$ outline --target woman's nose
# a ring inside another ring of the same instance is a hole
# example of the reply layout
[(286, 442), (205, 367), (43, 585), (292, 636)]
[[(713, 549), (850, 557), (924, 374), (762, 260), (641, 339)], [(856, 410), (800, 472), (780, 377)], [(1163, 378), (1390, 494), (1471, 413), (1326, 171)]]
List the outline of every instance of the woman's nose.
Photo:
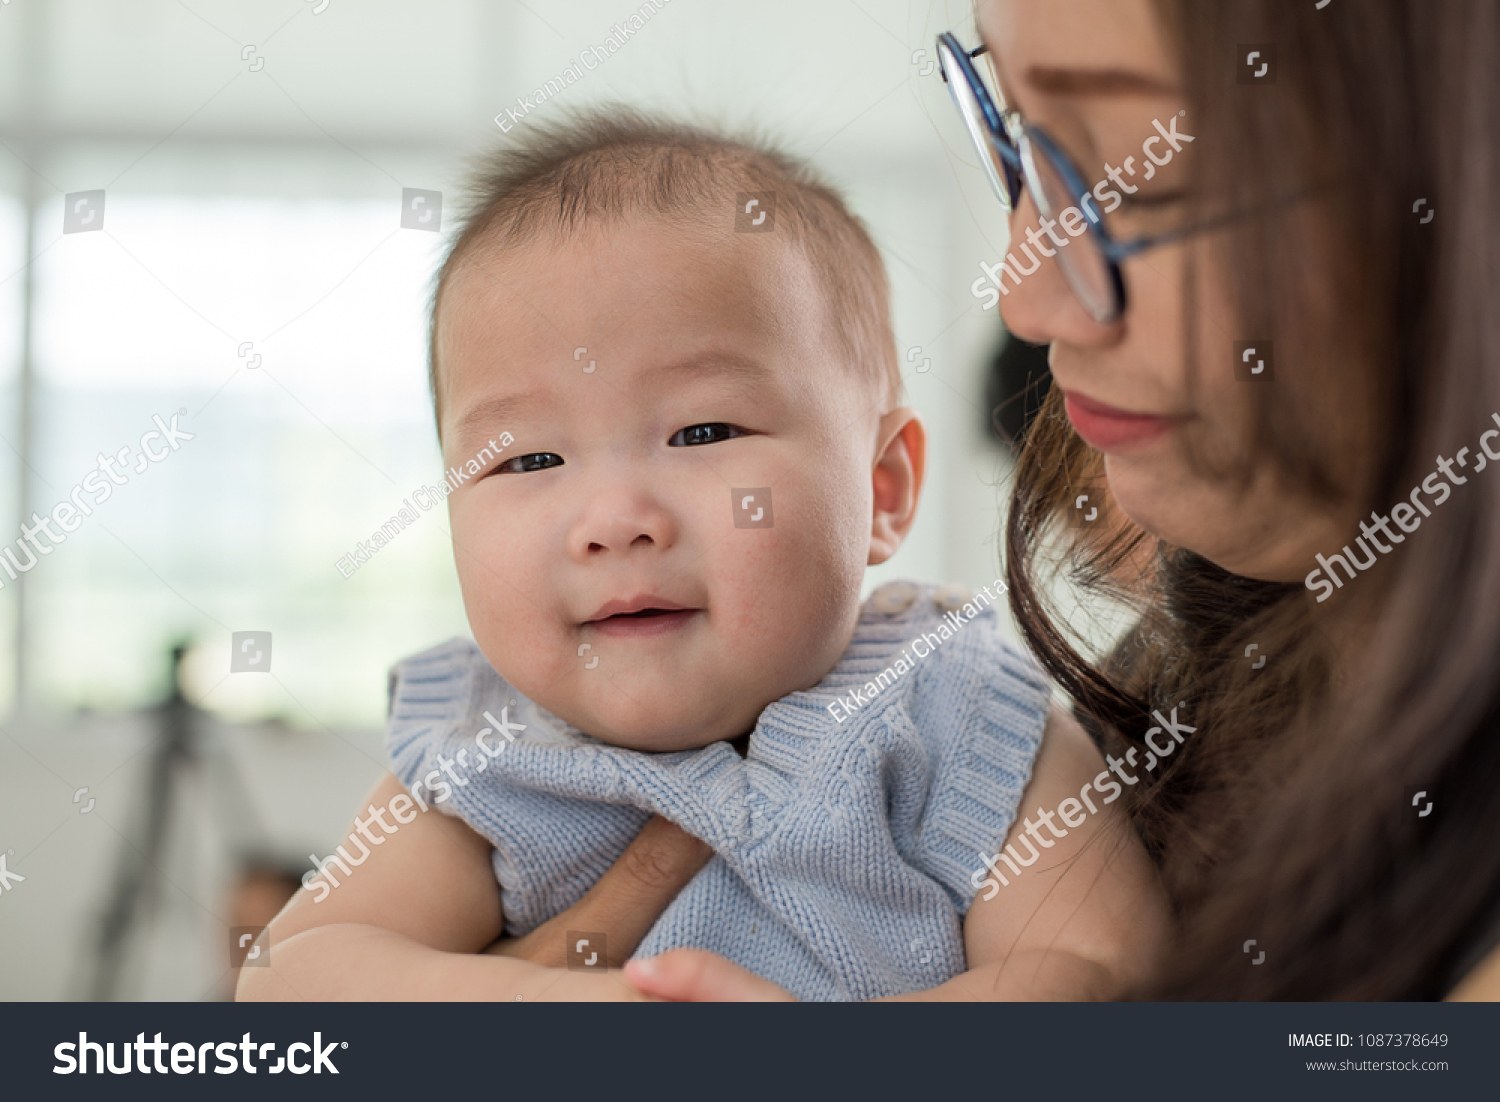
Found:
[(1011, 237), (1002, 269), (998, 269), (1001, 317), (1009, 333), (1032, 344), (1050, 344), (1056, 341), (1077, 345), (1108, 343), (1117, 331), (1118, 324), (1103, 326), (1093, 320), (1078, 301), (1059, 266), (1057, 254), (1064, 248), (1081, 249), (1092, 247), (1086, 236), (1071, 238), (1063, 232), (1054, 237), (1042, 231), (1039, 213), (1028, 189), (1024, 189), (1010, 219)]

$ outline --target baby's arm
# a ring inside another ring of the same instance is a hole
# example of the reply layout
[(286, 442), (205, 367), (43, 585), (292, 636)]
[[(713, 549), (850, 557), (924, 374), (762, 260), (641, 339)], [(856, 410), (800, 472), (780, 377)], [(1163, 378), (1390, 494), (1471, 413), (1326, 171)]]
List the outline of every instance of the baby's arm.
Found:
[(1016, 877), (1003, 862), (998, 866), (1011, 882), (996, 891), (987, 886), (971, 905), (964, 928), (969, 970), (939, 987), (895, 997), (900, 1000), (1101, 1000), (1118, 998), (1152, 974), (1171, 930), (1168, 905), (1155, 867), (1118, 802), (1105, 805), (1091, 792), (1098, 810), (1076, 828), (1068, 828), (1054, 816), (1053, 823), (1068, 836), (1058, 839), (1040, 825), (1038, 811), (1054, 811), (1105, 769), (1105, 763), (1090, 739), (1073, 718), (1054, 705), (1048, 720), (1038, 758), (1006, 841), (1023, 854), (1030, 851), (1016, 840), (1025, 832), (1024, 819), (1032, 818), (1038, 835), (1054, 843)]
[[(370, 857), (316, 904), (307, 889), (300, 890), (271, 924), (269, 967), (242, 969), (237, 992), (240, 1000), (506, 1000), (524, 999), (639, 1000), (614, 970), (602, 974), (575, 972), (534, 962), (553, 954), (561, 965), (562, 929), (529, 952), (515, 942), (530, 959), (480, 953), (501, 934), (500, 892), (490, 864), (491, 844), (459, 820), (430, 809), (371, 847)], [(552, 921), (576, 929), (607, 930), (611, 951), (628, 955), (646, 928), (628, 920), (623, 931), (612, 919), (615, 912), (647, 915), (647, 926), (707, 858), (706, 847), (667, 824), (653, 821), (584, 900)], [(380, 809), (405, 788), (389, 774), (373, 790), (367, 802)]]
[[(531, 965), (509, 959), (473, 956), (500, 935), (500, 894), (488, 861), (489, 843), (457, 819), (429, 809), (370, 849), (370, 856), (320, 902), (304, 887), (270, 925), (270, 966), (242, 969), (236, 996), (243, 1000), (496, 998), (522, 981)], [(380, 809), (404, 789), (394, 776), (386, 775), (366, 801)]]

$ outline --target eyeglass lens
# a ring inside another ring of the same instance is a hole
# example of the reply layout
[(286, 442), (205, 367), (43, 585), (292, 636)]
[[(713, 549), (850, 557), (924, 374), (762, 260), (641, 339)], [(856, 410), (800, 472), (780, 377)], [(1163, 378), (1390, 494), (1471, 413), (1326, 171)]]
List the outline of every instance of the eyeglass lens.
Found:
[[(1023, 174), (1001, 156), (975, 89), (965, 75), (965, 68), (946, 39), (939, 39), (939, 54), (948, 86), (995, 193), (1006, 213), (1012, 212), (1019, 198)], [(1097, 235), (1090, 231), (1073, 238), (1064, 231), (1050, 238), (1060, 270), (1082, 305), (1095, 320), (1106, 323), (1117, 317), (1121, 306), (1114, 274)], [(1045, 142), (1031, 141), (1025, 128), (1020, 128), (1018, 152), (1026, 182), (1042, 217), (1054, 220), (1069, 207), (1080, 207), (1080, 214), (1088, 214), (1081, 204), (1082, 197), (1071, 193), (1066, 174), (1058, 168)], [(992, 78), (987, 79), (977, 64), (971, 71), (997, 110), (1003, 111), (1005, 103)], [(999, 139), (1015, 150), (1010, 134), (1002, 132)]]
[(939, 41), (939, 54), (950, 93), (963, 120), (993, 189), (1003, 208), (1009, 213), (1019, 193), (1021, 182), (1018, 169), (1007, 163), (992, 141), (984, 110), (977, 97), (974, 89), (964, 75), (965, 63), (958, 60), (947, 43)]
[[(1075, 237), (1068, 234), (1065, 227), (1054, 228), (1055, 237), (1050, 246), (1056, 248), (1058, 266), (1081, 303), (1094, 319), (1100, 321), (1112, 320), (1118, 310), (1114, 277), (1097, 234), (1086, 231)], [(1042, 217), (1054, 221), (1072, 206), (1086, 220), (1088, 208), (1083, 205), (1083, 198), (1072, 192), (1063, 173), (1053, 161), (1051, 152), (1039, 141), (1026, 141), (1022, 150), (1028, 185)]]

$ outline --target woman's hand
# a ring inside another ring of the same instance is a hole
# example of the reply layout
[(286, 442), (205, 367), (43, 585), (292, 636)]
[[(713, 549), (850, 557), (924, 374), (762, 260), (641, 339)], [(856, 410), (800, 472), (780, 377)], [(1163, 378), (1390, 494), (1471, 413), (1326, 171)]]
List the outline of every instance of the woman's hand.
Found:
[(653, 816), (615, 863), (577, 903), (520, 938), (501, 938), (485, 949), (484, 953), (518, 958), (550, 968), (567, 968), (567, 931), (586, 931), (604, 934), (608, 967), (620, 968), (673, 899), (714, 854), (711, 847), (660, 816)]
[(626, 980), (642, 994), (659, 1000), (697, 1002), (720, 1001), (758, 1001), (779, 1002), (796, 1001), (793, 996), (775, 984), (758, 976), (714, 953), (697, 949), (675, 949), (655, 957), (629, 961), (624, 968)]
[(521, 938), (502, 938), (486, 948), (485, 953), (517, 958), (560, 971), (556, 984), (545, 991), (546, 998), (568, 1000), (621, 999), (621, 987), (600, 987), (594, 977), (582, 972), (567, 973), (567, 931), (595, 931), (604, 934), (608, 965), (613, 970), (623, 965), (628, 994), (663, 1001), (794, 1001), (786, 991), (713, 953), (694, 949), (673, 950), (646, 960), (628, 960), (646, 933), (681, 890), (713, 855), (710, 847), (667, 820), (654, 815), (623, 854), (579, 902)]

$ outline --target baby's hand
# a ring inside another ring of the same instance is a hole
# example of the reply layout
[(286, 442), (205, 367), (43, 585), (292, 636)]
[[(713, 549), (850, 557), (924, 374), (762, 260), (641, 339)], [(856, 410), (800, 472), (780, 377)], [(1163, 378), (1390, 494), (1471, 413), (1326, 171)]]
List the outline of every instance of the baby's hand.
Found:
[(646, 996), (655, 996), (651, 1001), (687, 1001), (691, 1002), (730, 1001), (798, 1001), (785, 990), (714, 953), (698, 949), (676, 949), (651, 958), (632, 960), (624, 968), (625, 979)]

